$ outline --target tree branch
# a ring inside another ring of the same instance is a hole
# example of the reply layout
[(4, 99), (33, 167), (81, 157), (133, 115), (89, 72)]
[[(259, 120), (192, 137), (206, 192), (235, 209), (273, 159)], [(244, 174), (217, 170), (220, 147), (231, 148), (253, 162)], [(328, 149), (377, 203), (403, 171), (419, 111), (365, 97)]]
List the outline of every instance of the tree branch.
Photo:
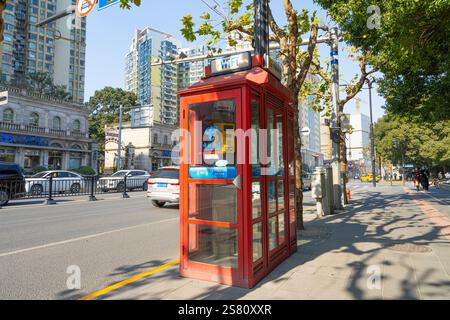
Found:
[(365, 52), (362, 56), (359, 62), (361, 74), (359, 79), (357, 83), (355, 84), (355, 88), (342, 100), (339, 101), (339, 107), (342, 112), (344, 105), (356, 96), (361, 90), (369, 75), (374, 73), (378, 71), (378, 68), (374, 68), (373, 70), (369, 71), (367, 71), (367, 53)]
[(314, 53), (317, 43), (318, 28), (317, 24), (313, 23), (311, 26), (311, 31), (309, 39), (308, 47), (306, 52), (307, 56), (305, 60), (302, 64), (300, 68), (300, 71), (297, 77), (296, 81), (298, 86), (301, 86), (305, 80), (312, 62), (313, 60)]
[(269, 8), (268, 12), (269, 18), (269, 25), (273, 33), (274, 38), (275, 41), (279, 41), (281, 37), (282, 38), (286, 36), (286, 35), (285, 31), (281, 28), (279, 26), (275, 20), (272, 14), (270, 7)]

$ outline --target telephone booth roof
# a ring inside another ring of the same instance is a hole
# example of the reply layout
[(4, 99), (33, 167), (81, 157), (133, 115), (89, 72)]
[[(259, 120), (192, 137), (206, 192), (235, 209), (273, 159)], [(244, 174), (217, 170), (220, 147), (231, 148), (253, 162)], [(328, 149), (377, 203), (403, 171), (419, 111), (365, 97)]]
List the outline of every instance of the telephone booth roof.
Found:
[(226, 87), (243, 85), (247, 84), (268, 87), (279, 95), (279, 97), (285, 100), (291, 101), (291, 91), (287, 88), (269, 72), (258, 66), (247, 70), (204, 78), (186, 89), (178, 91), (177, 93), (182, 96), (208, 91), (219, 90)]

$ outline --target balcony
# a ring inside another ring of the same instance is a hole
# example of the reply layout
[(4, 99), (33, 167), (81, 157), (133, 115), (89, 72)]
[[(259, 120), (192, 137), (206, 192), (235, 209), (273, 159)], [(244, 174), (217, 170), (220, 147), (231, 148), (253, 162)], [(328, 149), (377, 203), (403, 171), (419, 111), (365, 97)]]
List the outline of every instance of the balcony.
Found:
[(52, 128), (48, 129), (49, 130), (49, 134), (51, 135), (58, 136), (67, 136), (67, 131), (58, 129), (50, 129)]
[(0, 121), (0, 130), (5, 131), (16, 133), (25, 134), (37, 134), (47, 136), (64, 138), (64, 137), (68, 138), (77, 139), (88, 139), (89, 137), (87, 133), (76, 131), (70, 131), (48, 128), (40, 127), (32, 125), (27, 125), (15, 123)]

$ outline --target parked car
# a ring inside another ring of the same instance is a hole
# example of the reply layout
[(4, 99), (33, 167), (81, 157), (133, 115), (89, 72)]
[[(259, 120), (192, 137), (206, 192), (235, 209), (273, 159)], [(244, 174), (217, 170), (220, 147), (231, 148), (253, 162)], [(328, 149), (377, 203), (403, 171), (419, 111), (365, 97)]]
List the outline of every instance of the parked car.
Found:
[(74, 194), (79, 193), (82, 189), (86, 187), (86, 181), (84, 177), (77, 173), (71, 171), (59, 170), (49, 170), (40, 172), (26, 179), (26, 192), (32, 195), (39, 195), (44, 194), (49, 192), (50, 186), (50, 177), (52, 177), (52, 192), (57, 193), (65, 192)]
[(305, 190), (311, 190), (311, 174), (308, 172), (304, 171), (303, 173), (302, 171), (302, 184), (303, 182), (302, 189)]
[(157, 207), (161, 207), (168, 203), (178, 203), (179, 201), (180, 186), (179, 185), (179, 167), (173, 166), (169, 166), (167, 167), (163, 167), (151, 174), (150, 178), (148, 180), (148, 186), (147, 197), (151, 199), (153, 205)]
[(6, 205), (9, 201), (9, 200), (21, 197), (25, 194), (25, 177), (22, 168), (17, 164), (6, 163), (0, 162), (0, 206)]
[(126, 178), (126, 190), (142, 189), (146, 191), (148, 186), (147, 181), (150, 175), (147, 171), (143, 170), (120, 170), (108, 177), (103, 177), (99, 179), (98, 183), (98, 187), (104, 192), (115, 190), (119, 192), (123, 192), (125, 187), (125, 176)]

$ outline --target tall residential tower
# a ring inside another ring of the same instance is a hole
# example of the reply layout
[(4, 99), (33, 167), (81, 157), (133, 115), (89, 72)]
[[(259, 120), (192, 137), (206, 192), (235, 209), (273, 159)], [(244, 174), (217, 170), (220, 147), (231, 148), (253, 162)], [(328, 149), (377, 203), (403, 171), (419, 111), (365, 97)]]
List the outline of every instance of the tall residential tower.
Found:
[(86, 19), (75, 18), (75, 15), (62, 19), (39, 28), (35, 25), (40, 21), (65, 9), (72, 4), (76, 4), (76, 0), (8, 0), (4, 14), (4, 40), (0, 45), (0, 82), (11, 86), (22, 87), (27, 80), (28, 75), (32, 73), (46, 73), (50, 75), (56, 85), (64, 85), (72, 97), (74, 102), (84, 102), (86, 28)]
[(165, 64), (152, 66), (152, 62), (167, 62), (176, 56), (177, 52), (180, 47), (180, 42), (168, 34), (148, 27), (144, 29), (135, 31), (130, 49), (125, 58), (125, 90), (130, 91), (135, 93), (141, 106), (146, 106), (152, 116), (152, 120), (167, 124), (175, 124), (177, 121), (177, 66), (173, 64)]

